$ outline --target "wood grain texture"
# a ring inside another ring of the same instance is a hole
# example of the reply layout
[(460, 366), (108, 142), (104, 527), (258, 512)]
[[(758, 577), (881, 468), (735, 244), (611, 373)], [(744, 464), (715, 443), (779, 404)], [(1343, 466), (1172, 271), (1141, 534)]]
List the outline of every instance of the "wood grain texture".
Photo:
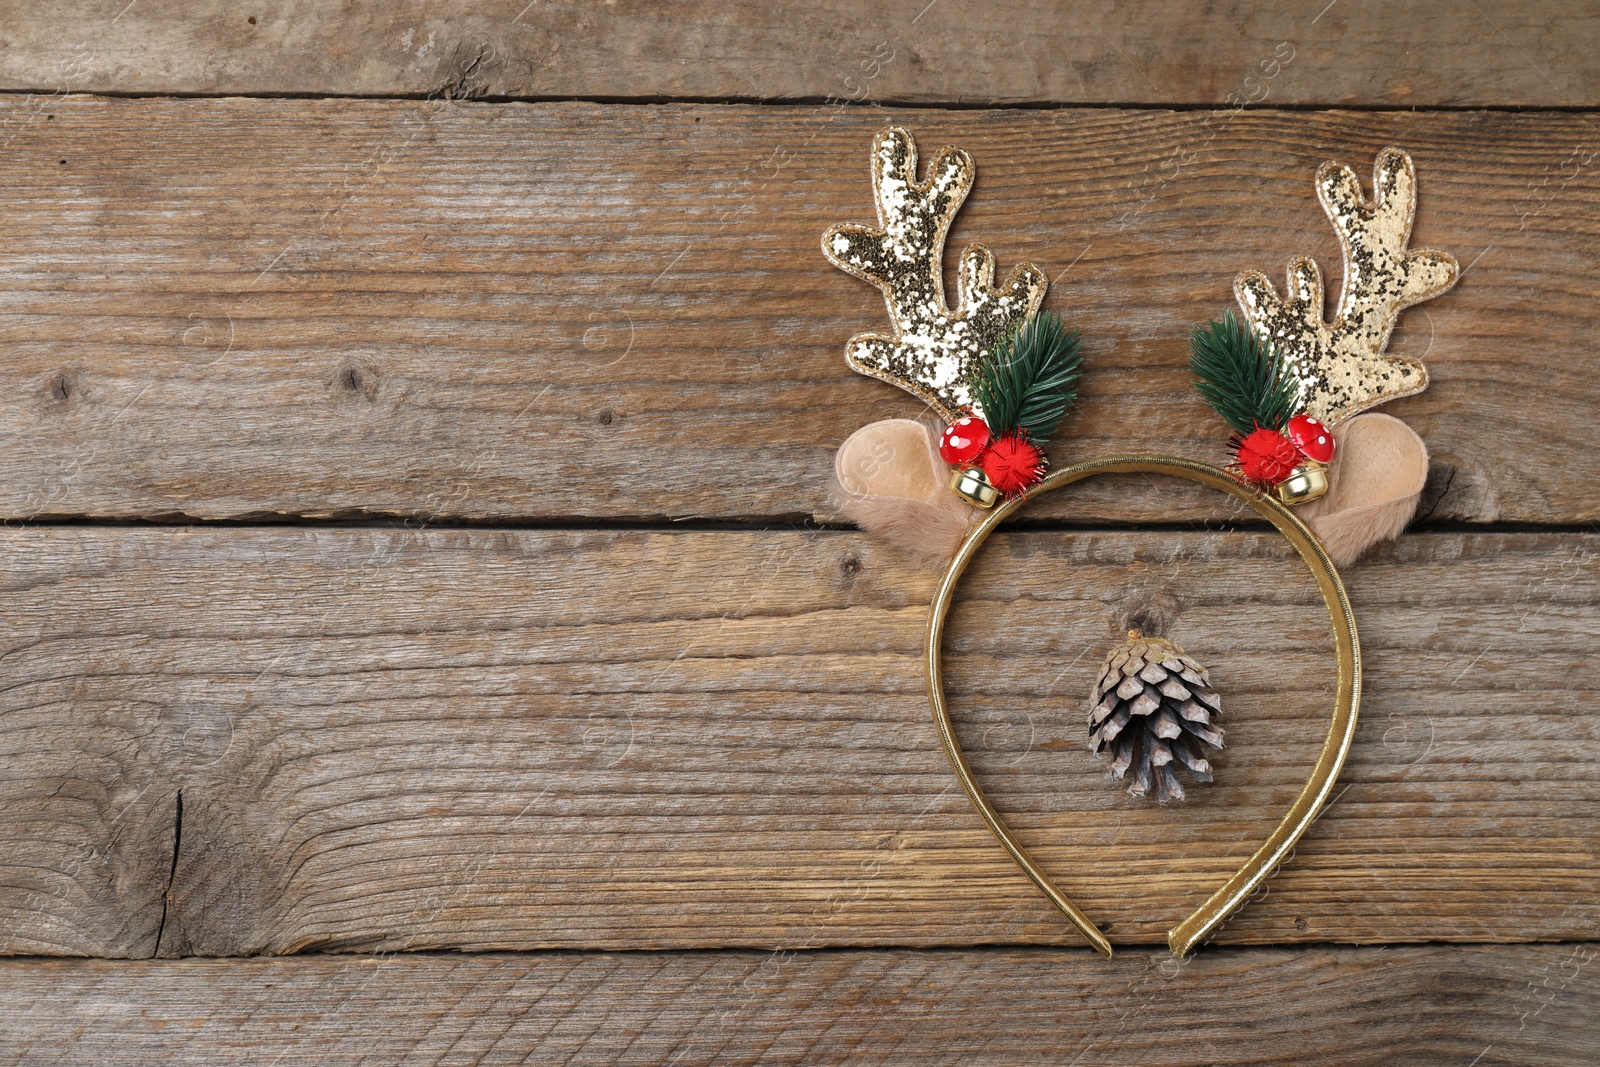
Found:
[[(1189, 325), (1230, 307), (1234, 273), (1255, 266), (1278, 276), (1293, 253), (1311, 253), (1336, 272), (1336, 241), (1311, 192), (1314, 167), (1331, 156), (1366, 170), (1380, 147), (1399, 143), (1415, 155), (1423, 191), (1414, 243), (1451, 249), (1467, 269), (1455, 290), (1403, 316), (1392, 350), (1426, 357), (1435, 381), (1427, 393), (1386, 406), (1426, 438), (1436, 465), (1423, 513), (1434, 519), (1573, 523), (1600, 517), (1600, 451), (1588, 445), (1600, 378), (1591, 372), (1600, 209), (1592, 119), (1574, 114), (1183, 113), (1105, 110), (985, 113), (786, 107), (507, 105), (348, 101), (70, 99), (36, 109), (13, 98), (3, 108), (15, 125), (0, 162), (8, 229), (0, 255), (1, 515), (226, 517), (371, 513), (481, 520), (797, 517), (822, 513), (834, 446), (865, 421), (918, 411), (909, 395), (848, 371), (841, 354), (850, 335), (888, 324), (878, 293), (823, 261), (817, 239), (828, 224), (872, 218), (865, 162), (873, 130), (891, 120), (911, 126), (928, 152), (948, 139), (976, 154), (979, 183), (953, 238), (989, 242), (1004, 269), (1029, 258), (1056, 279), (1050, 301), (1084, 328), (1089, 366), (1082, 409), (1067, 422), (1057, 460), (1134, 449), (1223, 459), (1224, 428), (1190, 387), (1185, 345)], [(1224, 517), (1234, 514), (1203, 489), (1154, 491), (1134, 479), (1048, 503), (1039, 514), (1123, 520)]]
[(10, 12), (0, 50), (0, 89), (43, 91), (254, 94), (440, 94), (614, 99), (871, 100), (886, 103), (1001, 105), (1048, 103), (1226, 105), (1238, 100), (1300, 105), (1463, 106), (1594, 106), (1600, 103), (1600, 18), (1590, 6), (1549, 0), (1485, 6), (1421, 0), (1402, 5), (1356, 1), (1287, 5), (1258, 0), (1129, 4), (1090, 0), (1060, 6), (1031, 0), (996, 0), (987, 4), (894, 0), (870, 4), (823, 0), (808, 3), (610, 2), (499, 0), (441, 8), (419, 0), (370, 5), (318, 0), (249, 5), (212, 0), (140, 0), (136, 5), (72, 0)]
[(1107, 962), (1078, 951), (1035, 950), (468, 956), (429, 955), (175, 962), (19, 961), (0, 964), (0, 993), (8, 1007), (0, 1063), (22, 1067), (60, 1063), (350, 1065), (579, 1064), (790, 1064), (935, 1065), (939, 1064), (1240, 1065), (1590, 1065), (1600, 1016), (1594, 944), (1573, 945), (1215, 950), (1181, 964), (1145, 950)]
[[(5, 953), (126, 956), (441, 949), (780, 947), (1080, 943), (988, 835), (956, 786), (929, 719), (920, 664), (930, 577), (901, 569), (884, 549), (848, 533), (55, 528), (10, 530), (0, 536), (4, 596), (0, 896)], [(969, 579), (946, 646), (957, 727), (990, 796), (1071, 895), (1123, 945), (1156, 943), (1232, 871), (1276, 822), (1310, 769), (1332, 703), (1331, 639), (1311, 582), (1278, 539), (1264, 534), (1027, 532), (997, 535)], [(1367, 655), (1367, 702), (1339, 794), (1282, 874), (1220, 934), (1222, 943), (1585, 938), (1598, 928), (1599, 731), (1592, 659), (1600, 574), (1592, 535), (1437, 534), (1411, 536), (1348, 575)], [(1173, 636), (1210, 667), (1225, 701), (1229, 748), (1217, 758), (1219, 782), (1164, 810), (1117, 789), (1085, 747), (1084, 701), (1103, 651), (1131, 620)]]

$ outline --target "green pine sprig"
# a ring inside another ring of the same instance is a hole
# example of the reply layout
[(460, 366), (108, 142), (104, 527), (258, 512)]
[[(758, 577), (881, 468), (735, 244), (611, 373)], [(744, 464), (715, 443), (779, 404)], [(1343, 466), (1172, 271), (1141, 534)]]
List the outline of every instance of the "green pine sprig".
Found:
[(1079, 331), (1069, 330), (1058, 315), (1048, 312), (1034, 316), (1008, 332), (974, 370), (969, 383), (971, 391), (994, 438), (1017, 430), (1036, 443), (1042, 443), (1053, 433), (1076, 398), (1076, 386), (1082, 370)]
[(1197, 379), (1197, 390), (1237, 434), (1247, 434), (1258, 427), (1282, 431), (1299, 407), (1299, 384), (1267, 342), (1238, 321), (1230, 309), (1220, 322), (1213, 320), (1192, 330), (1190, 341), (1190, 366)]

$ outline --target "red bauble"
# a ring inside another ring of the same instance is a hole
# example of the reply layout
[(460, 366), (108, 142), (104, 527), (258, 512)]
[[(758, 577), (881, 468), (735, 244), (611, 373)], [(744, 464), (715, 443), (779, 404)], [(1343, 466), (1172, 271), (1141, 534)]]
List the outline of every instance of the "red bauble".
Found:
[(1289, 439), (1276, 431), (1259, 427), (1235, 441), (1236, 459), (1241, 472), (1247, 480), (1272, 487), (1287, 478), (1300, 460), (1300, 453)]
[(969, 463), (977, 459), (989, 444), (991, 435), (989, 428), (983, 418), (968, 415), (958, 419), (945, 430), (940, 441), (939, 450), (942, 457), (948, 464), (957, 465)]
[(994, 487), (1009, 496), (1019, 493), (1043, 479), (1045, 471), (1043, 454), (1040, 449), (1016, 431), (994, 440), (979, 459), (978, 463)]
[(1299, 451), (1312, 460), (1324, 463), (1331, 461), (1334, 455), (1336, 443), (1331, 431), (1319, 420), (1313, 417), (1301, 414), (1291, 418), (1287, 428), (1289, 438)]

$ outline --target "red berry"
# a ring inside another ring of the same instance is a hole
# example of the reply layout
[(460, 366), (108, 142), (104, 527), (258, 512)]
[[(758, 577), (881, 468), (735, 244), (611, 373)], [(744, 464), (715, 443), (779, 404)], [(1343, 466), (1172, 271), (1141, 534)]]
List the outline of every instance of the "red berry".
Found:
[(1042, 480), (1045, 472), (1043, 455), (1039, 448), (1017, 432), (1011, 432), (991, 443), (978, 462), (994, 487), (1009, 496), (1015, 495)]
[(1331, 461), (1335, 451), (1336, 443), (1332, 433), (1321, 421), (1313, 417), (1301, 414), (1291, 418), (1288, 425), (1288, 436), (1299, 451), (1312, 460), (1325, 463)]
[(976, 459), (989, 444), (991, 434), (986, 422), (978, 416), (966, 416), (958, 419), (945, 430), (940, 440), (939, 451), (944, 460), (953, 465), (969, 463)]
[(1259, 427), (1235, 441), (1236, 459), (1243, 476), (1250, 481), (1270, 486), (1278, 484), (1288, 477), (1300, 460), (1300, 454), (1291, 441), (1276, 431)]

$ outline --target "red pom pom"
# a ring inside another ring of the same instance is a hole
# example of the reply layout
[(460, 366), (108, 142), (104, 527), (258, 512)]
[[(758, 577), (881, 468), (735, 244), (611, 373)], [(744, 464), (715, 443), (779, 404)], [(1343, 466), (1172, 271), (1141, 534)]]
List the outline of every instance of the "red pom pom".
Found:
[(1289, 439), (1276, 431), (1259, 427), (1235, 441), (1236, 459), (1241, 472), (1247, 480), (1272, 487), (1287, 478), (1299, 462), (1300, 453)]
[(1045, 471), (1043, 455), (1039, 448), (1017, 432), (1012, 432), (992, 442), (978, 461), (993, 486), (1009, 496), (1019, 493), (1043, 479)]
[(1332, 460), (1336, 445), (1332, 432), (1319, 420), (1313, 417), (1301, 414), (1291, 418), (1288, 425), (1288, 436), (1300, 452), (1309, 458), (1316, 461), (1326, 463)]
[(985, 421), (979, 417), (970, 415), (958, 419), (945, 430), (941, 438), (939, 449), (942, 458), (948, 463), (955, 465), (970, 463), (980, 455), (990, 442), (991, 432)]

